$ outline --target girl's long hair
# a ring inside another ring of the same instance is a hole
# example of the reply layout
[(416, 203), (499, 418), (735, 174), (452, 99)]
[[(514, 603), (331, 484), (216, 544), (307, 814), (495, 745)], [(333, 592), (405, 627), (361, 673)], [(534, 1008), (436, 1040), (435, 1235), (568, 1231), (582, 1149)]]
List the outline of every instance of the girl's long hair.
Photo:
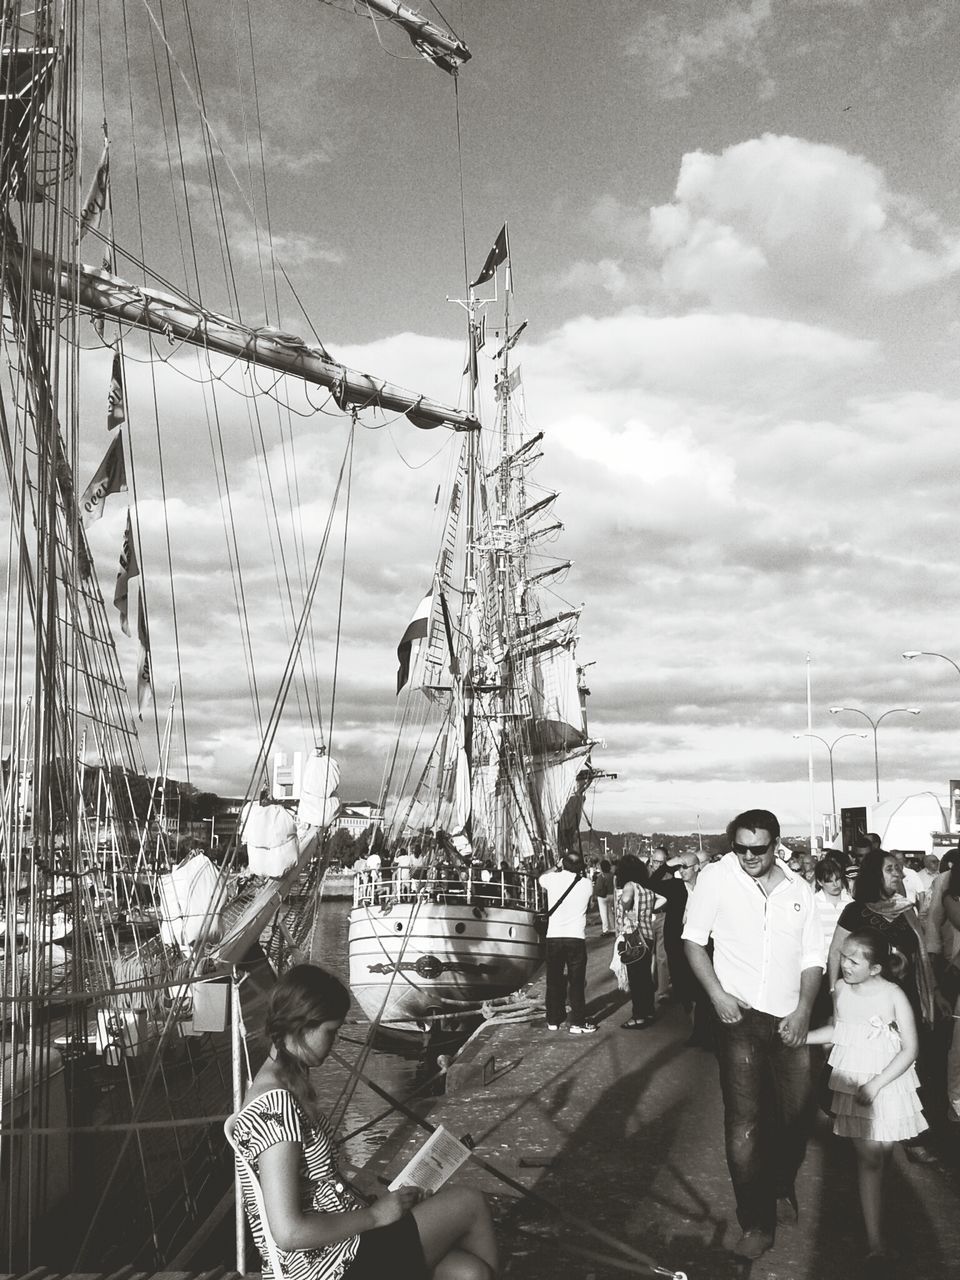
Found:
[(287, 1042), (291, 1037), (295, 1044), (302, 1039), (304, 1032), (330, 1021), (342, 1021), (349, 1009), (351, 997), (349, 991), (336, 976), (316, 965), (300, 964), (292, 967), (281, 976), (269, 995), (264, 1029), (275, 1047), (277, 1071), (283, 1084), (294, 1096), (306, 1114), (312, 1119), (317, 1118), (317, 1099), (309, 1078), (308, 1068), (298, 1056), (288, 1048)]

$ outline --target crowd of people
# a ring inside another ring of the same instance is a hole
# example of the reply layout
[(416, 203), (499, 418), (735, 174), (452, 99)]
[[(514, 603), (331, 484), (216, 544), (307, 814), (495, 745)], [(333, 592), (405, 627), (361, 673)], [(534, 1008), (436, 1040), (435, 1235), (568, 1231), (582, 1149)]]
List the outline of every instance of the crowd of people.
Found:
[[(602, 858), (589, 874), (577, 852), (540, 878), (547, 899), (546, 1018), (549, 1029), (573, 1034), (596, 1032), (585, 1007), (587, 917), (596, 905), (603, 936), (614, 939), (612, 967), (622, 971), (632, 1008), (622, 1028), (639, 1032), (653, 1024), (659, 1006), (671, 998), (689, 1011), (691, 1044), (712, 1048), (718, 1060), (727, 1163), (741, 1232), (733, 1252), (754, 1260), (773, 1247), (778, 1224), (799, 1220), (796, 1176), (804, 1159), (815, 1096), (832, 1115), (834, 1132), (855, 1147), (866, 1248), (872, 1262), (888, 1257), (883, 1208), (884, 1173), (893, 1145), (900, 1143), (913, 1160), (932, 1160), (929, 1133), (960, 1120), (960, 849), (916, 867), (869, 835), (851, 856), (828, 849), (818, 858), (797, 857), (784, 847), (775, 815), (753, 809), (734, 818), (726, 830), (730, 851), (713, 857), (658, 848), (646, 859), (627, 853), (614, 865)], [(228, 1129), (238, 1155), (245, 1206), (269, 1275), (272, 1255), (285, 1280), (371, 1280), (388, 1272), (413, 1280), (492, 1280), (499, 1272), (492, 1218), (483, 1195), (464, 1187), (446, 1187), (431, 1197), (406, 1186), (370, 1201), (359, 1198), (340, 1175), (332, 1137), (309, 1075), (328, 1058), (349, 1007), (350, 994), (336, 978), (314, 965), (297, 965), (282, 976), (270, 995), (266, 1026), (273, 1048)]]
[(774, 1245), (777, 1224), (798, 1220), (795, 1176), (803, 1160), (815, 1099), (833, 1116), (834, 1131), (854, 1144), (867, 1249), (872, 1260), (887, 1257), (881, 1210), (885, 1166), (896, 1142), (912, 1162), (935, 1162), (936, 1136), (960, 1119), (960, 850), (914, 857), (883, 848), (877, 835), (865, 834), (850, 853), (828, 848), (815, 857), (785, 847), (775, 815), (759, 809), (737, 816), (727, 828), (728, 852), (715, 854), (654, 848), (647, 859), (628, 852), (614, 864), (604, 857), (587, 872), (576, 853), (541, 880), (551, 906), (567, 901), (551, 914), (547, 938), (547, 1026), (561, 1030), (570, 998), (569, 1032), (585, 1035), (596, 1029), (585, 1016), (586, 920), (591, 898), (597, 905), (602, 935), (615, 939), (611, 967), (620, 972), (632, 1006), (623, 1029), (640, 1031), (652, 1025), (662, 1002), (672, 998), (690, 1013), (690, 1044), (714, 1050), (719, 1063), (727, 1160), (742, 1234), (733, 1251), (754, 1260)]

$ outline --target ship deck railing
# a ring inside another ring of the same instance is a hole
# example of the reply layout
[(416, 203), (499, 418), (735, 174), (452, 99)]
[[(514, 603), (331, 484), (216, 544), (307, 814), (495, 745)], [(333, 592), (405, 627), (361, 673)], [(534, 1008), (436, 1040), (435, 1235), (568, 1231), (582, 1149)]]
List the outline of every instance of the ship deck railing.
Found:
[(461, 875), (449, 868), (439, 873), (432, 867), (418, 873), (407, 868), (375, 870), (364, 868), (356, 868), (352, 895), (354, 906), (379, 906), (407, 902), (426, 902), (484, 907), (510, 907), (535, 911), (544, 909), (544, 895), (538, 881), (538, 874), (519, 871), (495, 872), (492, 880), (486, 880), (471, 868), (465, 869)]

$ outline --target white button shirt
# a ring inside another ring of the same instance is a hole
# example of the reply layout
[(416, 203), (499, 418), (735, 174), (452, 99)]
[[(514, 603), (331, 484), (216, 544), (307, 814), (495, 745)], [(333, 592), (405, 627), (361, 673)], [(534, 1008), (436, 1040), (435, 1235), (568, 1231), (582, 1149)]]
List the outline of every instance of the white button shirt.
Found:
[(802, 970), (825, 967), (822, 929), (813, 893), (802, 877), (780, 864), (784, 878), (767, 897), (757, 882), (743, 871), (732, 851), (716, 863), (705, 866), (690, 897), (682, 938), (705, 947), (712, 936), (714, 943), (713, 963), (717, 978), (724, 990), (748, 1007), (782, 1018), (793, 1012), (798, 1005)]

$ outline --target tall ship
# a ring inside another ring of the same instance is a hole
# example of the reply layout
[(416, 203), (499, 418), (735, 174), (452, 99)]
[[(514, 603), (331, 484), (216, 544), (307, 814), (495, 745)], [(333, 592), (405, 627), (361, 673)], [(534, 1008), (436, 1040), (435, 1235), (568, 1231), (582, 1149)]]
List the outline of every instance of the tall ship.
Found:
[[(383, 845), (357, 879), (349, 928), (350, 988), (369, 1018), (384, 1032), (421, 1033), (438, 1023), (453, 1024), (518, 991), (532, 979), (543, 960), (541, 875), (577, 844), (586, 791), (595, 778), (586, 713), (587, 684), (576, 654), (581, 607), (564, 600), (560, 588), (572, 563), (554, 551), (563, 526), (554, 513), (555, 494), (534, 481), (544, 435), (527, 427), (518, 343), (527, 324), (510, 318), (513, 296), (508, 229), (503, 226), (464, 303), (468, 321), (467, 399), (472, 416), (486, 398), (488, 426), (464, 434), (452, 473), (432, 579), (398, 647), (398, 710), (395, 743), (383, 775)], [(488, 313), (503, 292), (502, 318), (488, 325)]]
[[(273, 16), (232, 10), (231, 59), (224, 59), (220, 26), (200, 31), (189, 6), (84, 4), (78, 0), (10, 1), (0, 9), (0, 448), (5, 485), (0, 800), (0, 1270), (106, 1271), (127, 1263), (148, 1271), (178, 1259), (230, 1183), (221, 1119), (234, 1109), (259, 1052), (263, 997), (278, 969), (306, 952), (337, 797), (335, 677), (320, 672), (339, 637), (314, 607), (323, 586), (341, 596), (344, 570), (335, 555), (362, 425), (477, 431), (474, 414), (345, 365), (326, 349), (304, 313), (273, 234), (255, 27), (268, 40)], [(444, 74), (470, 56), (458, 38), (393, 0), (369, 0), (364, 13), (400, 29)], [(215, 845), (205, 833), (198, 779), (230, 761), (246, 787), (234, 837)], [(300, 743), (309, 759), (309, 785), (294, 808), (270, 794), (273, 749)], [(302, 422), (338, 435), (337, 462), (321, 458), (306, 486)], [(215, 572), (201, 553), (214, 539), (222, 549)], [(238, 106), (230, 115), (230, 68)], [(312, 4), (310, 22), (331, 17)], [(328, 498), (329, 515), (310, 509)]]

